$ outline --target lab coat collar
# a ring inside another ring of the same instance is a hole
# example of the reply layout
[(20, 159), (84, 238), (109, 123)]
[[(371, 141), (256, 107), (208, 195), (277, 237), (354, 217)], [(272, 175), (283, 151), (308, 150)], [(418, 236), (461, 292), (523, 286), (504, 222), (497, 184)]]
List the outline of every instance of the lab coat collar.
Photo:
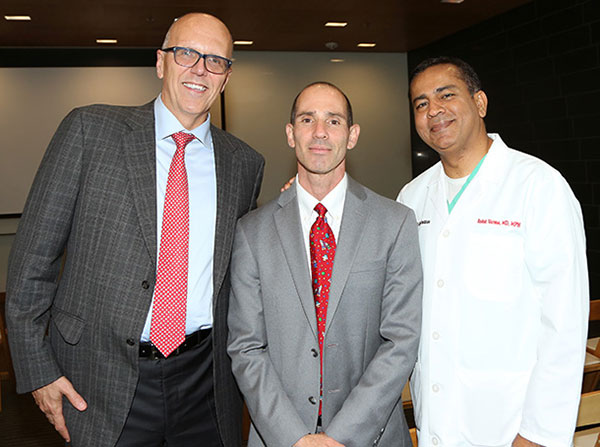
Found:
[[(468, 202), (471, 203), (479, 197), (488, 182), (495, 183), (500, 183), (506, 175), (508, 156), (508, 148), (499, 135), (494, 133), (487, 134), (493, 141), (486, 158), (479, 171), (465, 192)], [(447, 196), (446, 184), (441, 160), (432, 168), (434, 171), (428, 187), (431, 193), (429, 196), (433, 201), (437, 211), (445, 220), (449, 217), (446, 200)], [(460, 207), (461, 200), (459, 200), (456, 207)]]
[[(505, 176), (506, 165), (508, 152), (508, 148), (499, 135), (495, 133), (489, 133), (488, 137), (493, 140), (492, 144), (488, 152), (486, 159), (482, 165), (480, 170), (477, 174), (477, 178), (491, 181), (498, 182)], [(444, 173), (442, 164), (440, 160), (433, 168), (435, 170), (427, 187), (431, 187), (440, 183), (444, 183)]]

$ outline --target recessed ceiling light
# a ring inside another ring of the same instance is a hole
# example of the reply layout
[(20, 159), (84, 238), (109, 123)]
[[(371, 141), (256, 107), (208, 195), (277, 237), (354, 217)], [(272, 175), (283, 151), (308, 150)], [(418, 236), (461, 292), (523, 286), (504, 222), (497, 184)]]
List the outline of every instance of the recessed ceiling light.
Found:
[(232, 43), (234, 43), (234, 45), (253, 45), (254, 42), (251, 40), (236, 40)]
[(338, 58), (334, 58), (330, 59), (330, 62), (335, 63), (340, 63), (344, 62), (344, 59)]
[(465, 0), (440, 0), (442, 4), (443, 3), (458, 4), (459, 4), (463, 2)]
[(326, 27), (338, 27), (343, 28), (341, 27), (346, 27), (348, 23), (346, 22), (338, 22), (330, 21), (325, 24)]
[(96, 39), (96, 43), (101, 44), (115, 44), (118, 42), (117, 39)]
[(371, 43), (367, 42), (362, 42), (364, 43), (359, 43), (358, 42), (357, 47), (364, 48), (371, 48), (376, 46), (376, 43), (372, 42)]
[(5, 15), (4, 18), (8, 21), (31, 21), (31, 17), (27, 15)]

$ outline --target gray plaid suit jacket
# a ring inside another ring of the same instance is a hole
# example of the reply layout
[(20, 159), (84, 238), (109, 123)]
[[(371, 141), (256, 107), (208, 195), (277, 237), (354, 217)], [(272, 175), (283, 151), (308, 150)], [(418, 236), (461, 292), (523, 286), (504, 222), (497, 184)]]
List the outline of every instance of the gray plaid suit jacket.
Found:
[[(138, 344), (153, 294), (156, 264), (156, 192), (154, 114), (152, 102), (141, 107), (125, 107), (97, 105), (75, 109), (62, 122), (53, 138), (43, 159), (28, 198), (10, 256), (7, 289), (7, 316), (10, 342), (19, 392), (32, 391), (65, 375), (88, 403), (88, 409), (81, 414), (65, 401), (64, 412), (74, 447), (114, 446), (126, 419), (138, 380)], [(261, 183), (264, 159), (243, 142), (218, 128), (212, 127), (217, 179), (217, 208), (213, 279), (214, 290), (213, 303), (214, 322), (213, 337), (215, 396), (219, 428), (225, 447), (240, 446), (241, 399), (233, 378), (226, 349), (230, 254), (236, 220), (255, 206)], [(61, 259), (65, 248), (68, 254), (60, 280)]]

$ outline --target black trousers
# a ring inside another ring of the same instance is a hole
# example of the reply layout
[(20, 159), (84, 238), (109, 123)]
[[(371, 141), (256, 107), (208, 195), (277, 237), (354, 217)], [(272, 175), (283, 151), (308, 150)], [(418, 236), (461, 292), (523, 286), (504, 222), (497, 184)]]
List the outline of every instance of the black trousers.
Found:
[(222, 447), (217, 427), (213, 388), (213, 374), (212, 337), (208, 336), (197, 346), (176, 356), (163, 359), (139, 358), (140, 376), (129, 415), (119, 439), (115, 447)]

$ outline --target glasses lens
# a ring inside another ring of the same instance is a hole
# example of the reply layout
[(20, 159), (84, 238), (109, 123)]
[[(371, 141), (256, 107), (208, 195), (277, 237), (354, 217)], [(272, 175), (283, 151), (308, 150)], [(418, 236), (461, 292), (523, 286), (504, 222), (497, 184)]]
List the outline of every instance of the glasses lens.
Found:
[(184, 48), (177, 48), (174, 52), (175, 62), (180, 65), (187, 67), (191, 67), (197, 62), (199, 58), (199, 54), (195, 52), (190, 49)]
[(215, 74), (223, 74), (227, 71), (228, 67), (228, 62), (226, 59), (216, 56), (210, 55), (206, 55), (204, 59), (205, 59), (205, 66), (207, 70)]

